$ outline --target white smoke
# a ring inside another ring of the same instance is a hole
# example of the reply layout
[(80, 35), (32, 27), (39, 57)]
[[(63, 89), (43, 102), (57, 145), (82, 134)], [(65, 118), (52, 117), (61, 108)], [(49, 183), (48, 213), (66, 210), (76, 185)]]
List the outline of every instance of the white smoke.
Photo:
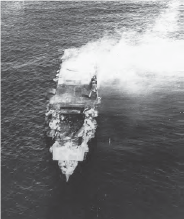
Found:
[(167, 9), (163, 10), (153, 26), (148, 29), (143, 35), (138, 35), (138, 33), (130, 32), (123, 32), (120, 41), (111, 36), (102, 38), (102, 39), (95, 42), (90, 42), (86, 45), (80, 48), (66, 49), (63, 58), (64, 62), (61, 69), (61, 73), (64, 68), (72, 68), (84, 74), (93, 74), (97, 71), (99, 84), (102, 85), (117, 78), (122, 86), (126, 86), (129, 91), (140, 91), (146, 89), (149, 81), (149, 83), (160, 83), (164, 81), (169, 77), (184, 77), (184, 63), (182, 59), (184, 56), (184, 40), (177, 40), (169, 36), (170, 34), (175, 33), (178, 29), (178, 19), (179, 1), (173, 1), (168, 4)]
[(158, 37), (163, 38), (167, 37), (169, 33), (173, 33), (177, 31), (178, 29), (178, 24), (177, 24), (179, 13), (180, 1), (170, 1), (166, 10), (162, 11), (160, 15), (156, 21), (154, 26), (151, 30), (151, 31), (155, 37)]

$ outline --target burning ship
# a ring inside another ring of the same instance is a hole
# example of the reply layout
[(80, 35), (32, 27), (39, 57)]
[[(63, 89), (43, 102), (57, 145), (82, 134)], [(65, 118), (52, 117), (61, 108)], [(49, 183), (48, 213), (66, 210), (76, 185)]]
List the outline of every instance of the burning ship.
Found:
[(52, 138), (54, 140), (54, 144), (50, 147), (50, 151), (52, 154), (52, 159), (58, 162), (59, 168), (61, 169), (62, 173), (66, 175), (66, 182), (73, 173), (79, 162), (84, 160), (86, 155), (89, 150), (88, 143), (91, 139), (95, 137), (95, 134), (97, 126), (97, 122), (95, 118), (98, 116), (98, 112), (97, 108), (101, 101), (101, 99), (98, 95), (97, 80), (97, 75), (96, 73), (92, 75), (88, 74), (84, 74), (70, 69), (63, 69), (61, 64), (61, 68), (56, 76), (54, 80), (57, 84), (56, 89), (52, 89), (52, 95), (47, 106), (46, 114), (46, 121), (48, 125), (47, 136)]

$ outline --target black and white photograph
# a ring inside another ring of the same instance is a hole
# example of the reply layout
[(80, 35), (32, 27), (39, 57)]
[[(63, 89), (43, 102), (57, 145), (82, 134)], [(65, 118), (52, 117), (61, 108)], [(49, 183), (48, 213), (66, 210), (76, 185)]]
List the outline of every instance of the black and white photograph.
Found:
[(16, 1), (1, 1), (1, 165), (1, 219), (184, 219), (184, 0), (115, 0), (41, 1), (18, 0)]

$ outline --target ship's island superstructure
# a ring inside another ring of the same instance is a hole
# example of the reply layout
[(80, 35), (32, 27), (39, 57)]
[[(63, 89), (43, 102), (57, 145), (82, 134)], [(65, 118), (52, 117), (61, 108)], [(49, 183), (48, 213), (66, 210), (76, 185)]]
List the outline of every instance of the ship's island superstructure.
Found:
[(95, 134), (97, 126), (97, 122), (95, 119), (98, 115), (97, 107), (100, 102), (100, 97), (98, 97), (97, 81), (97, 77), (96, 73), (92, 75), (88, 74), (82, 74), (79, 72), (73, 71), (69, 69), (62, 70), (62, 66), (59, 72), (54, 80), (58, 83), (56, 89), (52, 90), (53, 95), (51, 97), (47, 106), (46, 117), (46, 121), (48, 125), (49, 129), (46, 134), (56, 142), (50, 147), (50, 151), (52, 154), (52, 159), (57, 161), (62, 173), (66, 175), (66, 182), (73, 173), (79, 162), (84, 160), (87, 152), (89, 152), (88, 143), (91, 139), (95, 137)]

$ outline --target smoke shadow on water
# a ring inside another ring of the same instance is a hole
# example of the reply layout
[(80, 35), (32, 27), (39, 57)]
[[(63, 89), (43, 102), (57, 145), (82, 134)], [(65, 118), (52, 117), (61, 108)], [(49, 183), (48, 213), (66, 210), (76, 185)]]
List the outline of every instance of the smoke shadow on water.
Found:
[[(182, 130), (179, 122), (180, 118), (179, 112), (182, 105), (182, 101), (181, 90), (174, 90), (168, 92), (168, 86), (163, 86), (146, 95), (135, 93), (132, 94), (119, 90), (119, 87), (114, 85), (101, 87), (99, 93), (102, 98), (102, 103), (99, 109), (98, 125), (96, 138), (91, 141), (90, 150), (85, 161), (80, 163), (67, 183), (65, 181), (65, 176), (59, 173), (60, 179), (55, 180), (53, 195), (50, 201), (50, 205), (47, 219), (56, 218), (64, 218), (68, 219), (73, 218), (88, 219), (98, 218), (105, 219), (126, 217), (127, 218), (173, 218), (175, 215), (177, 219), (182, 218), (182, 208), (181, 188), (182, 176), (178, 173), (182, 172), (181, 167), (178, 163), (182, 157), (182, 138), (177, 136)], [(150, 217), (150, 211), (154, 212)]]

